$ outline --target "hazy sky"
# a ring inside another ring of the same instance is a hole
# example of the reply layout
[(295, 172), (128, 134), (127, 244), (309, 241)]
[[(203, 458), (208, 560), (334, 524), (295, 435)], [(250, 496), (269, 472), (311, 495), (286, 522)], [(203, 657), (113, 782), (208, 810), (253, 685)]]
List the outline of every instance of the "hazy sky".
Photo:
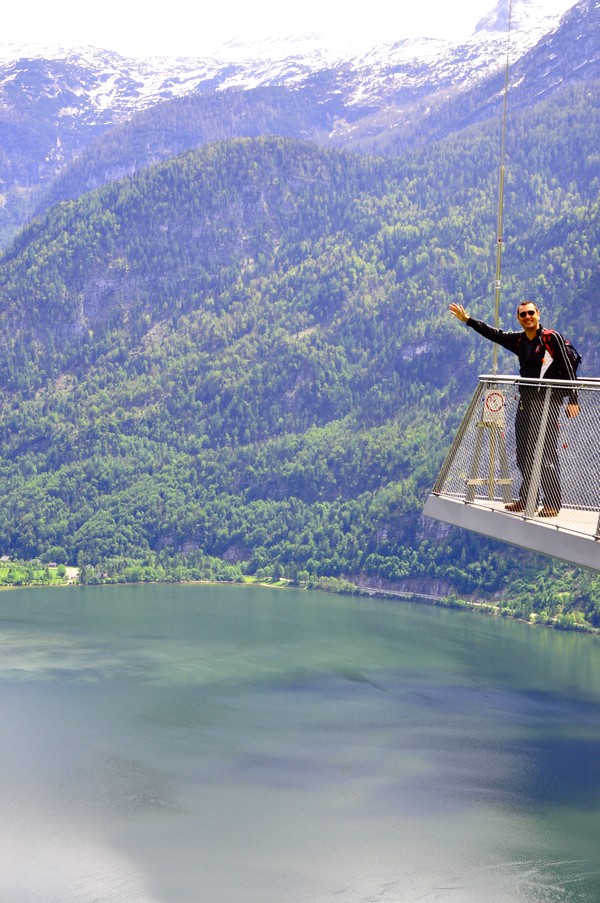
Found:
[[(92, 0), (91, 4), (79, 0), (9, 0), (3, 8), (0, 36), (0, 43), (32, 43), (72, 45), (90, 44), (129, 55), (167, 54), (172, 55), (196, 55), (211, 51), (231, 39), (253, 39), (301, 34), (322, 33), (334, 39), (362, 38), (369, 43), (417, 36), (460, 37), (470, 34), (480, 17), (495, 6), (495, 0), (395, 0), (363, 0), (355, 6), (347, 0), (303, 0), (293, 3), (271, 0), (215, 0), (193, 4), (188, 0), (171, 0), (167, 4), (136, 0)], [(543, 0), (551, 5), (557, 0)]]

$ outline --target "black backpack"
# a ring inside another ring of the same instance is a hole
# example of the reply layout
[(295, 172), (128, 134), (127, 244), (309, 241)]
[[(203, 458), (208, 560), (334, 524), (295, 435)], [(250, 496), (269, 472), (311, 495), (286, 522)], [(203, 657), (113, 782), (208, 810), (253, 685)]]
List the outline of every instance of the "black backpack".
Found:
[[(566, 353), (570, 361), (575, 376), (577, 376), (577, 371), (582, 361), (582, 357), (570, 340), (566, 339), (559, 333), (550, 329), (543, 328), (541, 332), (541, 341), (551, 357), (553, 357), (551, 347), (550, 336), (555, 335), (560, 336), (564, 344)], [(569, 378), (569, 375), (560, 373), (560, 378)]]

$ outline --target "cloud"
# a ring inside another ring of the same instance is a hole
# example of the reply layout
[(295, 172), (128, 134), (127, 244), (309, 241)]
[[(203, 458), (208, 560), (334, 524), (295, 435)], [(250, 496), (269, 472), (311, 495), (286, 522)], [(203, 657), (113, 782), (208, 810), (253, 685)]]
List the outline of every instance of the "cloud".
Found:
[(275, 0), (256, 0), (251, 5), (244, 0), (225, 0), (212, 4), (189, 5), (188, 0), (172, 0), (166, 5), (148, 5), (140, 0), (124, 3), (120, 0), (106, 0), (101, 4), (83, 4), (78, 0), (56, 0), (51, 4), (37, 0), (31, 4), (9, 4), (3, 14), (2, 43), (32, 43), (72, 45), (89, 44), (129, 55), (201, 55), (212, 51), (228, 41), (253, 41), (266, 38), (318, 33), (333, 41), (348, 42), (359, 40), (376, 42), (419, 36), (454, 37), (469, 33), (481, 15), (489, 10), (489, 0), (465, 0), (460, 4), (450, 4), (445, 0), (422, 0), (418, 3), (400, 3), (390, 6), (388, 0), (373, 0), (357, 12), (352, 12), (344, 0), (308, 0), (295, 4), (283, 4)]

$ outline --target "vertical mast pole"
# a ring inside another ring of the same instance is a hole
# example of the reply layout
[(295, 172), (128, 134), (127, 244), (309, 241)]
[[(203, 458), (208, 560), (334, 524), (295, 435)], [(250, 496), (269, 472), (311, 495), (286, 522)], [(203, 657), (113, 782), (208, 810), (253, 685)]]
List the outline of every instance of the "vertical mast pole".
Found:
[[(508, 26), (504, 92), (502, 121), (498, 205), (497, 232), (496, 258), (495, 295), (494, 326), (499, 327), (499, 316), (501, 285), (501, 262), (503, 238), (503, 215), (505, 172), (506, 139), (507, 105), (509, 81), (510, 47), (510, 41), (512, 10), (512, 0), (508, 2)], [(498, 346), (494, 342), (493, 349), (493, 375), (497, 375), (498, 359)]]

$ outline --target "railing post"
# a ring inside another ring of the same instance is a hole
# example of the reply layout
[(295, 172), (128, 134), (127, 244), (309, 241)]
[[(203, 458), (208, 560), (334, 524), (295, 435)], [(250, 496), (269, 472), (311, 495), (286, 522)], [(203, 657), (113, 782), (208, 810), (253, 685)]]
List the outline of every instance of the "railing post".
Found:
[(504, 503), (510, 503), (512, 496), (512, 481), (510, 473), (504, 435), (502, 432), (499, 437), (499, 447), (500, 467), (501, 479), (499, 481), (502, 487), (502, 494)]
[[(511, 489), (512, 481), (510, 477), (506, 452), (504, 431), (505, 425), (504, 391), (495, 383), (482, 384), (483, 410), (476, 425), (477, 435), (469, 475), (466, 482), (465, 502), (471, 503), (475, 501), (477, 487), (487, 486), (487, 496), (489, 500), (494, 499), (496, 486), (501, 486), (503, 500), (508, 503), (511, 498)], [(480, 476), (483, 447), (485, 434), (489, 440), (489, 456), (487, 477)], [(497, 459), (500, 467), (500, 477), (496, 478), (496, 469)]]

